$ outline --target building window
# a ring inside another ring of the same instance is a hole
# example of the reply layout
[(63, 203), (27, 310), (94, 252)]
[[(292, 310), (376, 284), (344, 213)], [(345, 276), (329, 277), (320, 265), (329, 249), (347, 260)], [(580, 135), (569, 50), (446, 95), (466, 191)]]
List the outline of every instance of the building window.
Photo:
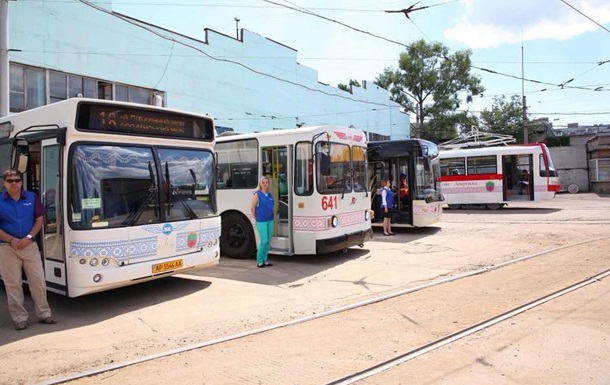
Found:
[(9, 70), (10, 84), (10, 112), (17, 112), (25, 110), (25, 72), (24, 67), (20, 66), (12, 65)]
[(67, 100), (67, 78), (66, 74), (55, 72), (49, 72), (49, 99), (50, 103), (54, 103), (63, 100)]
[(44, 70), (39, 68), (14, 65), (10, 66), (9, 76), (10, 112), (18, 112), (41, 106), (45, 104), (45, 87)]
[(155, 101), (154, 95), (159, 95), (160, 100), (164, 100), (164, 92), (156, 90), (105, 81), (31, 66), (10, 63), (10, 77), (9, 81), (10, 87), (10, 112), (18, 112), (41, 106), (74, 97), (81, 97), (125, 101), (149, 105), (153, 105)]
[(589, 177), (592, 182), (606, 182), (610, 181), (610, 158), (599, 158), (595, 159), (591, 159), (589, 162), (589, 173), (590, 173)]

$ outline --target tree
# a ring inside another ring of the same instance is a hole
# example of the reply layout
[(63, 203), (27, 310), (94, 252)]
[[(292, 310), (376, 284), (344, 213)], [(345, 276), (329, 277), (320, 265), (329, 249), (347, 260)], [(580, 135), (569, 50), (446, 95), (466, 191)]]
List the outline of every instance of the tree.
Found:
[[(415, 137), (422, 137), (425, 121), (440, 120), (446, 121), (460, 106), (460, 92), (467, 92), (466, 101), (471, 100), (472, 96), (480, 94), (484, 91), (480, 78), (470, 73), (471, 63), (469, 50), (459, 51), (449, 56), (448, 48), (440, 43), (427, 44), (423, 39), (409, 45), (405, 52), (401, 53), (399, 59), (399, 69), (385, 68), (383, 73), (375, 80), (376, 84), (389, 90), (391, 95), (391, 99), (400, 104), (408, 111), (416, 114)], [(429, 125), (430, 129), (435, 126), (438, 130), (438, 125)]]
[(424, 129), (422, 133), (421, 138), (437, 143), (441, 143), (447, 141), (456, 137), (456, 128), (459, 128), (461, 132), (466, 131), (470, 131), (473, 126), (479, 126), (479, 119), (475, 116), (464, 111), (462, 111), (455, 113), (451, 112), (446, 114), (438, 115), (424, 124)]
[(347, 85), (340, 83), (337, 86), (337, 88), (347, 92), (352, 93), (352, 86), (362, 87), (361, 86), (361, 85), (358, 81), (354, 79), (350, 79)]
[[(480, 114), (480, 120), (481, 124), (479, 128), (482, 131), (513, 136), (518, 143), (523, 143), (524, 139), (523, 105), (521, 96), (517, 95), (512, 95), (509, 101), (505, 95), (493, 98), (491, 109), (484, 109)], [(528, 134), (528, 138), (540, 137), (540, 135), (545, 133), (546, 129), (544, 120), (529, 120), (526, 114)]]

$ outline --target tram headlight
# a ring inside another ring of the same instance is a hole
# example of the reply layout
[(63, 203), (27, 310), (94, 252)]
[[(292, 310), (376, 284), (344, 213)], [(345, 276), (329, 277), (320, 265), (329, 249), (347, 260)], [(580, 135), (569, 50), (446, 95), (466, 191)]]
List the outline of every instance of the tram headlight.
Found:
[(97, 283), (101, 282), (102, 278), (102, 275), (100, 274), (96, 274), (93, 276), (93, 280), (96, 284)]
[(99, 262), (97, 258), (92, 258), (89, 263), (91, 267), (93, 267), (97, 266)]

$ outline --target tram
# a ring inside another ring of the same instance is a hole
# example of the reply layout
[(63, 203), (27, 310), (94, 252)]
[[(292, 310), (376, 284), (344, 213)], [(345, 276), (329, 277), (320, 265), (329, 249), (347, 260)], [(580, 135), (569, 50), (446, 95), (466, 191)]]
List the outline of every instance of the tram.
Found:
[(527, 201), (536, 202), (553, 199), (560, 186), (559, 177), (546, 145), (542, 143), (533, 143), (520, 145), (497, 145), (472, 148), (440, 149), (441, 187), (449, 209), (458, 209), (476, 205), (485, 207), (489, 209), (498, 209), (512, 202)]

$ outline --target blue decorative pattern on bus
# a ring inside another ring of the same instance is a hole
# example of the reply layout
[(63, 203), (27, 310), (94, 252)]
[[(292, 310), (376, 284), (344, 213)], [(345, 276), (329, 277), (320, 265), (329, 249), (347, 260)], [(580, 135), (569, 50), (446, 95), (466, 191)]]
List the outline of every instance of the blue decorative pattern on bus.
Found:
[(70, 257), (107, 257), (112, 258), (120, 262), (126, 260), (150, 257), (156, 255), (158, 238), (155, 235), (150, 237), (138, 238), (130, 241), (126, 240), (101, 241), (85, 242), (70, 242)]
[[(220, 236), (221, 228), (219, 225), (218, 227), (210, 228), (202, 230), (194, 231), (181, 232), (176, 234), (176, 251), (182, 251), (196, 246), (199, 247), (205, 247), (209, 242), (219, 238)], [(196, 238), (193, 237), (195, 234)], [(191, 236), (189, 239), (189, 235)]]

